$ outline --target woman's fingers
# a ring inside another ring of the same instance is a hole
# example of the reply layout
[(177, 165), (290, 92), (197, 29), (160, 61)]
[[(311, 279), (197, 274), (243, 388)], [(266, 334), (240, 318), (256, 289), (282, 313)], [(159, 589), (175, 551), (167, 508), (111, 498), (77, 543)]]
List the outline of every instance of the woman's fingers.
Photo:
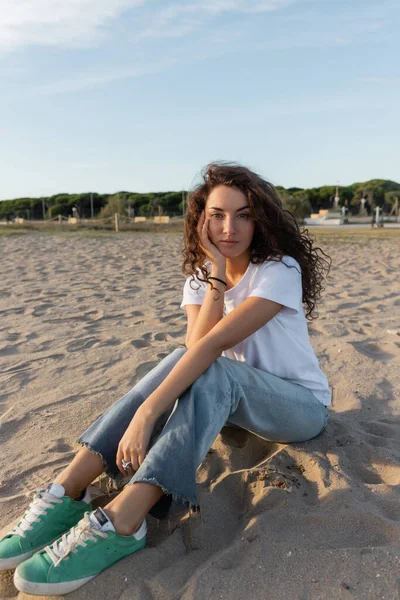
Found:
[[(121, 473), (125, 476), (132, 470), (136, 470), (135, 465), (135, 454), (128, 449), (119, 445), (117, 453), (116, 462), (118, 468)], [(131, 462), (132, 467), (126, 468), (123, 467), (122, 461), (127, 462)]]
[(204, 248), (209, 250), (212, 245), (212, 243), (209, 237), (209, 219), (205, 219), (203, 224), (200, 238), (202, 245)]
[[(119, 447), (117, 452), (116, 463), (118, 468), (123, 475), (127, 475), (131, 471), (137, 471), (143, 461), (145, 457), (145, 451), (131, 448), (125, 448)], [(122, 463), (122, 459), (125, 462), (130, 462), (131, 464), (130, 468), (124, 469)]]
[(200, 246), (207, 256), (212, 260), (215, 254), (216, 248), (212, 242), (209, 235), (209, 224), (210, 220), (205, 217), (205, 213), (203, 211), (199, 220), (198, 229), (199, 238), (200, 242)]
[(201, 228), (200, 239), (201, 243), (203, 246), (204, 248), (207, 232), (207, 220), (205, 219)]
[(122, 462), (123, 456), (122, 449), (119, 447), (118, 447), (116, 459), (116, 463), (119, 470), (123, 475), (126, 474), (126, 473), (122, 466)]
[(145, 456), (145, 451), (144, 453), (143, 451), (138, 454), (138, 466), (140, 467), (144, 460)]
[(139, 466), (138, 463), (137, 456), (136, 452), (131, 452), (129, 460), (130, 460), (131, 464), (131, 465), (130, 469), (134, 471), (134, 472), (138, 470)]
[(147, 449), (142, 446), (135, 448), (131, 455), (132, 468), (136, 471), (137, 471), (143, 462), (146, 455), (146, 453)]

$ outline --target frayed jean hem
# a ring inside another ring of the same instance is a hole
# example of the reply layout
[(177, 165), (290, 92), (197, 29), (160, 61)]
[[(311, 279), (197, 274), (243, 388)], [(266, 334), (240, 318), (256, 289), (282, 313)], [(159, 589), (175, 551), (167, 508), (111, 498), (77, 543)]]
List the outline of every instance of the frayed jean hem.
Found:
[[(138, 483), (145, 483), (157, 486), (162, 490), (165, 495), (171, 495), (173, 502), (179, 505), (188, 506), (196, 511), (200, 509), (200, 506), (197, 499), (183, 496), (172, 491), (163, 486), (156, 478), (148, 478), (142, 477), (135, 479), (135, 474), (130, 481), (126, 483), (124, 487)], [(100, 457), (104, 467), (104, 472), (118, 485), (123, 477), (119, 471), (116, 473), (111, 471), (107, 462), (101, 453), (96, 450), (89, 442), (82, 440), (82, 438), (77, 438), (76, 443), (81, 447), (85, 447), (91, 453)]]
[(115, 481), (118, 475), (118, 473), (112, 472), (107, 462), (104, 458), (104, 456), (93, 447), (89, 442), (82, 440), (82, 438), (77, 438), (76, 442), (80, 447), (84, 447), (91, 453), (95, 455), (99, 456), (102, 461), (104, 467), (104, 471), (109, 477)]
[(174, 503), (186, 506), (189, 506), (195, 510), (199, 510), (200, 506), (197, 498), (193, 498), (184, 496), (176, 493), (169, 489), (163, 486), (157, 479), (153, 477), (149, 478), (143, 477), (139, 477), (135, 480), (135, 474), (132, 479), (125, 485), (129, 486), (138, 483), (145, 483), (157, 486), (162, 490), (164, 494), (172, 496), (172, 500)]

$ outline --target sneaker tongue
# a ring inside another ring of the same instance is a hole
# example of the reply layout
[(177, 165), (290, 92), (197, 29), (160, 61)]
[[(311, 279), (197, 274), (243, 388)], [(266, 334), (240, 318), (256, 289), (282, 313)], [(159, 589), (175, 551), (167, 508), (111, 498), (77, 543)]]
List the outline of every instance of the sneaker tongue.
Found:
[(60, 498), (64, 497), (65, 493), (65, 489), (64, 488), (61, 484), (53, 483), (52, 483), (48, 489), (47, 492), (59, 498)]
[(116, 531), (112, 523), (106, 514), (101, 508), (98, 508), (88, 516), (93, 526), (98, 529), (104, 531)]

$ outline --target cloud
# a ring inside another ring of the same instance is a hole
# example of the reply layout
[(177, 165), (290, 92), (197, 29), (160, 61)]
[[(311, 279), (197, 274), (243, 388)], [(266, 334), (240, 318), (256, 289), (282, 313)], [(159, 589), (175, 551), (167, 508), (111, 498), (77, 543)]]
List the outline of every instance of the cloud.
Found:
[[(235, 52), (261, 52), (276, 51), (296, 48), (337, 47), (386, 39), (386, 26), (393, 9), (392, 3), (364, 10), (360, 18), (356, 19), (355, 8), (350, 6), (346, 11), (327, 13), (324, 24), (318, 19), (324, 13), (330, 0), (94, 0), (9, 0), (0, 0), (0, 52), (15, 50), (23, 46), (35, 45), (72, 48), (81, 47), (96, 47), (96, 51), (78, 68), (75, 60), (70, 66), (63, 65), (57, 72), (58, 80), (40, 83), (46, 75), (46, 70), (38, 72), (32, 92), (36, 94), (50, 94), (76, 91), (166, 70), (178, 64), (191, 63)], [(260, 15), (280, 11), (278, 20), (283, 27), (270, 28), (267, 35), (256, 33), (254, 28), (244, 26), (244, 16), (252, 16), (251, 23)], [(97, 46), (112, 47), (115, 40), (117, 51), (106, 61), (96, 63)], [(15, 63), (7, 74), (7, 64), (3, 61), (2, 77), (15, 77)], [(121, 55), (118, 46), (121, 40), (129, 51)], [(283, 10), (296, 3), (302, 10)], [(171, 38), (176, 38), (176, 43), (170, 43)]]
[(0, 0), (0, 52), (8, 52), (27, 45), (78, 47), (89, 46), (105, 36), (106, 27), (124, 11), (144, 4), (144, 0), (33, 0)]
[(299, 0), (266, 0), (262, 1), (248, 0), (205, 0), (200, 2), (182, 3), (172, 3), (165, 5), (161, 10), (154, 14), (150, 26), (145, 28), (140, 34), (141, 38), (149, 37), (162, 38), (181, 37), (189, 34), (205, 25), (214, 18), (227, 13), (234, 13), (251, 14), (275, 11), (286, 7), (298, 1)]
[[(221, 22), (221, 17), (235, 16), (240, 18), (264, 13), (281, 11), (294, 4), (302, 6), (302, 11), (284, 11), (284, 18), (295, 21), (302, 18), (309, 20), (310, 14), (307, 5), (321, 8), (325, 1), (327, 8), (332, 5), (327, 0), (144, 0), (0, 0), (0, 55), (27, 46), (48, 46), (65, 48), (88, 47), (98, 47), (102, 42), (112, 40), (116, 35), (117, 27), (129, 23), (130, 41), (142, 42), (147, 38), (150, 42), (154, 39), (183, 38), (202, 30), (206, 33)], [(343, 24), (345, 29), (360, 28), (367, 34), (372, 34), (386, 25), (395, 9), (392, 0), (381, 5), (363, 9), (351, 10), (351, 6), (337, 15), (328, 13), (327, 24), (334, 23), (339, 19)], [(346, 43), (346, 35), (342, 41), (338, 39), (337, 44)]]
[[(0, 0), (0, 53), (9, 52), (28, 45), (70, 47), (87, 47), (94, 46), (113, 34), (112, 27), (116, 19), (124, 13), (131, 12), (127, 17), (133, 17), (136, 37), (142, 39), (148, 37), (183, 37), (198, 29), (214, 18), (225, 13), (258, 13), (281, 9), (299, 0), (209, 0), (189, 2), (170, 2), (163, 0), (156, 2), (147, 0)], [(139, 7), (143, 10), (131, 13)]]

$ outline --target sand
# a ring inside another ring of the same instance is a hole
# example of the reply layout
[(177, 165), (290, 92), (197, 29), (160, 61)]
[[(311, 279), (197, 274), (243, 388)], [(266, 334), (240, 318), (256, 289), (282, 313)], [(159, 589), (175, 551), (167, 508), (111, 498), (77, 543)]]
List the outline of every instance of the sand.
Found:
[[(148, 548), (119, 563), (67, 598), (100, 600), (244, 599), (396, 599), (400, 589), (400, 448), (399, 444), (400, 404), (400, 235), (388, 237), (383, 233), (369, 239), (369, 235), (321, 238), (334, 261), (318, 319), (310, 325), (311, 342), (335, 392), (327, 430), (309, 442), (288, 445), (266, 442), (242, 431), (222, 431), (197, 473), (201, 515), (178, 511), (160, 523), (149, 517)], [(68, 463), (74, 454), (74, 438), (185, 338), (185, 313), (179, 307), (184, 278), (180, 272), (180, 236), (161, 234), (56, 235), (36, 233), (0, 238), (0, 329), (1, 383), (0, 526), (5, 528), (19, 516), (28, 503), (27, 492), (45, 487)], [(0, 576), (0, 598), (29, 598), (14, 589), (9, 571)]]

